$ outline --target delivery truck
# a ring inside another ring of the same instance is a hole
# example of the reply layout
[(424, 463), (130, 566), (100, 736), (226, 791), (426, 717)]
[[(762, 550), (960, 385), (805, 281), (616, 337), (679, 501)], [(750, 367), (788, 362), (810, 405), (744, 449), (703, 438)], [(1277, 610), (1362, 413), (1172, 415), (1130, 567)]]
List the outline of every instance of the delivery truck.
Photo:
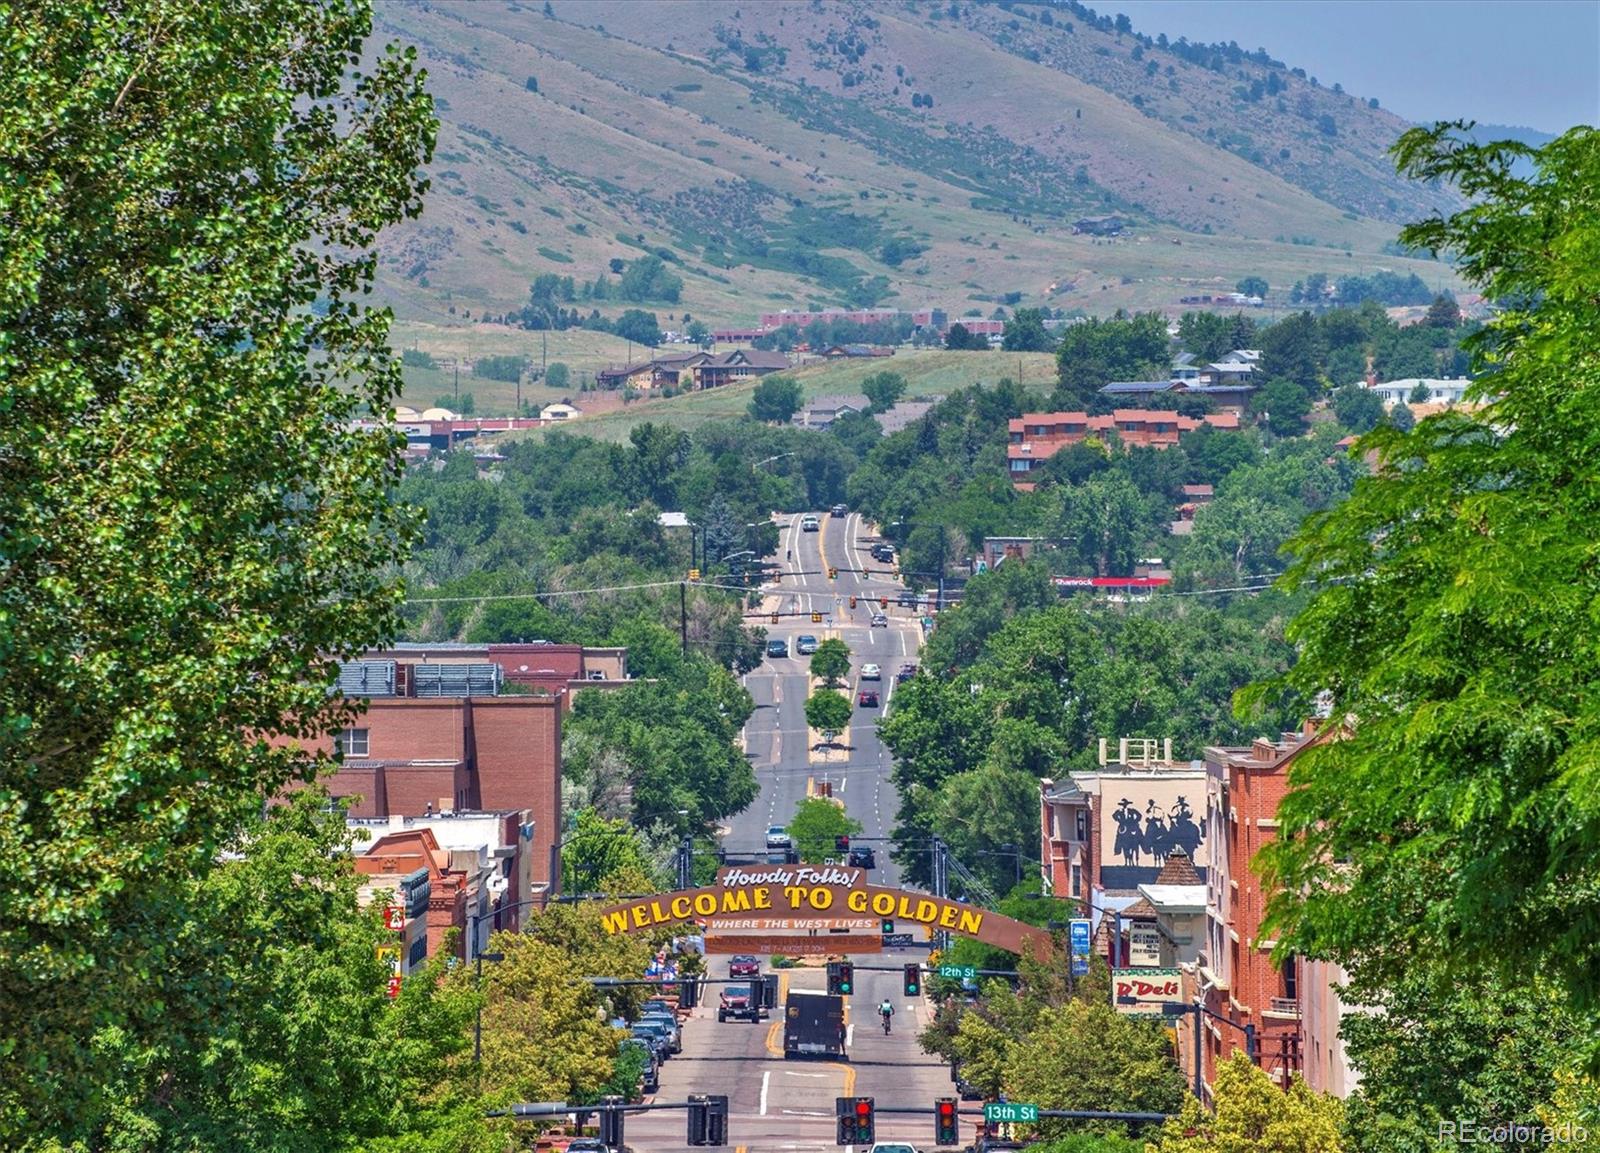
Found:
[(791, 988), (787, 994), (784, 1013), (784, 1057), (809, 1056), (846, 1057), (846, 1029), (844, 1021), (844, 998), (824, 992)]

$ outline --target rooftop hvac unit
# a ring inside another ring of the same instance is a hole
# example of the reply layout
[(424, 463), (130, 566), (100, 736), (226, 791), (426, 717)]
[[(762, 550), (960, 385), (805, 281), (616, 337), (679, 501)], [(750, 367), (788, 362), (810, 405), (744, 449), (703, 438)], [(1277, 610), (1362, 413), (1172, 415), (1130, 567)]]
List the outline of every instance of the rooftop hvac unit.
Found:
[(396, 662), (389, 660), (353, 660), (341, 664), (337, 681), (337, 690), (347, 698), (387, 697), (396, 695)]
[(414, 667), (414, 695), (419, 698), (494, 696), (499, 694), (501, 683), (501, 669), (496, 663), (473, 664), (419, 664)]

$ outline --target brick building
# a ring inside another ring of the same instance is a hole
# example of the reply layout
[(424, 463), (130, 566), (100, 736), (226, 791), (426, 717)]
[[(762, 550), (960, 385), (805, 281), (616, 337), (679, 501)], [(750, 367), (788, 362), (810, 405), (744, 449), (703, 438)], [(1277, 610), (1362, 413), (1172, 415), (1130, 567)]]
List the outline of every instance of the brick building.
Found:
[(1108, 441), (1113, 435), (1125, 447), (1165, 448), (1179, 443), (1183, 435), (1205, 425), (1218, 429), (1237, 430), (1241, 427), (1237, 413), (1213, 413), (1197, 418), (1186, 417), (1174, 411), (1141, 409), (1117, 409), (1108, 414), (1091, 415), (1083, 411), (1026, 414), (1009, 422), (1007, 452), (1008, 468), (1014, 485), (1025, 490), (1033, 487), (1027, 476), (1064, 447), (1083, 442), (1091, 437)]
[(345, 696), (365, 698), (367, 709), (349, 728), (320, 742), (325, 751), (340, 746), (344, 761), (327, 782), (332, 795), (353, 798), (351, 817), (368, 819), (495, 811), (524, 813), (533, 830), (527, 844), (529, 890), (550, 889), (559, 877), (555, 848), (561, 803), (561, 720), (568, 693), (500, 695), (505, 679), (499, 665), (489, 662), (430, 662), (426, 659), (400, 660), (376, 656), (343, 665), (338, 684)]
[(549, 893), (546, 883), (534, 880), (534, 850), (537, 825), (532, 809), (479, 812), (427, 813), (418, 817), (353, 818), (350, 825), (372, 839), (359, 844), (356, 868), (371, 899), (406, 908), (406, 927), (397, 934), (403, 945), (403, 973), (412, 971), (422, 960), (437, 953), (451, 929), (459, 930), (456, 955), (470, 958), (483, 950), (492, 931), (520, 929), (526, 901), (538, 901)]
[[(1255, 1025), (1262, 1065), (1279, 1080), (1302, 1068), (1309, 1042), (1317, 1053), (1316, 1087), (1344, 1093), (1355, 1084), (1336, 1033), (1345, 1009), (1334, 986), (1343, 977), (1334, 966), (1311, 965), (1297, 956), (1275, 962), (1271, 954), (1277, 942), (1263, 936), (1262, 927), (1268, 896), (1250, 865), (1262, 848), (1276, 838), (1278, 808), (1287, 791), (1289, 771), (1294, 759), (1320, 739), (1309, 723), (1302, 731), (1281, 734), (1279, 739), (1259, 738), (1248, 747), (1215, 747), (1206, 749), (1206, 825), (1213, 865), (1206, 879), (1206, 938), (1187, 981), (1190, 998), (1202, 998), (1207, 1008), (1234, 1024), (1205, 1020), (1202, 1051), (1204, 1083), (1211, 1085), (1218, 1063), (1245, 1045), (1244, 1024)], [(1185, 1064), (1193, 1059), (1186, 1045), (1180, 1056)]]
[[(628, 681), (627, 648), (534, 641), (498, 644), (432, 643), (399, 643), (388, 649), (369, 652), (369, 660), (394, 662), (396, 669), (395, 694), (404, 696), (417, 695), (409, 686), (419, 676), (450, 675), (433, 671), (435, 667), (460, 667), (489, 664), (497, 666), (502, 683), (522, 685), (541, 695), (570, 695), (580, 689), (615, 687)], [(430, 667), (419, 675), (415, 667), (420, 665)]]

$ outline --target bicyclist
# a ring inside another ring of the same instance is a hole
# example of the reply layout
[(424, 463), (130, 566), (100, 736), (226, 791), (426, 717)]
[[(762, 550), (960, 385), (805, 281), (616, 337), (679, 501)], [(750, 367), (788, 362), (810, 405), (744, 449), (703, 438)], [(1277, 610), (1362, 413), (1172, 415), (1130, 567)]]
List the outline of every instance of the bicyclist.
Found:
[(878, 1008), (878, 1012), (881, 1017), (886, 1033), (890, 1026), (890, 1022), (894, 1012), (893, 1006), (889, 999), (885, 998)]

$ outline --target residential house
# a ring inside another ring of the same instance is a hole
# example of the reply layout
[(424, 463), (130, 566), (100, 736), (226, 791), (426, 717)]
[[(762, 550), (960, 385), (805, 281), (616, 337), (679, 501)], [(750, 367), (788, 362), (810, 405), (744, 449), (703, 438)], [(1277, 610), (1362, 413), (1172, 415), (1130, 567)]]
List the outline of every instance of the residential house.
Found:
[(694, 367), (694, 379), (701, 389), (717, 387), (742, 380), (760, 377), (790, 368), (791, 364), (787, 355), (780, 352), (741, 348), (714, 356), (707, 356)]
[(883, 434), (887, 436), (904, 429), (924, 417), (935, 405), (934, 401), (902, 400), (885, 412), (877, 414), (875, 418), (878, 422)]
[(596, 372), (596, 386), (603, 389), (631, 388), (635, 391), (650, 391), (671, 388), (686, 390), (695, 384), (698, 367), (714, 358), (711, 354), (701, 351), (659, 355), (639, 364), (607, 367)]
[[(1184, 380), (1180, 395), (1200, 397), (1210, 401), (1214, 410), (1242, 415), (1248, 410), (1251, 394), (1256, 390), (1253, 383), (1210, 383), (1204, 377), (1206, 370), (1201, 370), (1198, 378)], [(1228, 365), (1241, 371), (1248, 369), (1253, 376), (1254, 368), (1248, 365)]]
[(1252, 361), (1226, 359), (1221, 361), (1208, 364), (1202, 369), (1198, 384), (1206, 386), (1251, 386), (1259, 366)]
[(866, 411), (870, 402), (863, 394), (843, 394), (816, 398), (808, 402), (791, 418), (791, 422), (800, 428), (826, 429), (843, 416)]
[(1420, 403), (1450, 406), (1462, 404), (1467, 391), (1473, 382), (1465, 378), (1438, 379), (1432, 378), (1408, 378), (1379, 383), (1372, 376), (1362, 385), (1379, 396), (1386, 408), (1392, 408), (1396, 404), (1410, 404), (1413, 393), (1420, 388), (1428, 394)]
[(582, 416), (581, 410), (569, 404), (563, 403), (557, 403), (543, 407), (540, 412), (540, 420), (551, 423), (564, 422)]
[(893, 347), (858, 344), (834, 345), (823, 351), (822, 355), (829, 359), (848, 359), (893, 357), (896, 351)]
[(1115, 215), (1108, 215), (1099, 217), (1083, 218), (1075, 221), (1072, 226), (1072, 233), (1101, 237), (1113, 237), (1121, 234), (1126, 225), (1125, 219)]
[(1161, 397), (1165, 394), (1181, 391), (1183, 386), (1178, 381), (1170, 379), (1157, 381), (1115, 381), (1107, 383), (1098, 391), (1102, 394), (1124, 400), (1139, 401)]

